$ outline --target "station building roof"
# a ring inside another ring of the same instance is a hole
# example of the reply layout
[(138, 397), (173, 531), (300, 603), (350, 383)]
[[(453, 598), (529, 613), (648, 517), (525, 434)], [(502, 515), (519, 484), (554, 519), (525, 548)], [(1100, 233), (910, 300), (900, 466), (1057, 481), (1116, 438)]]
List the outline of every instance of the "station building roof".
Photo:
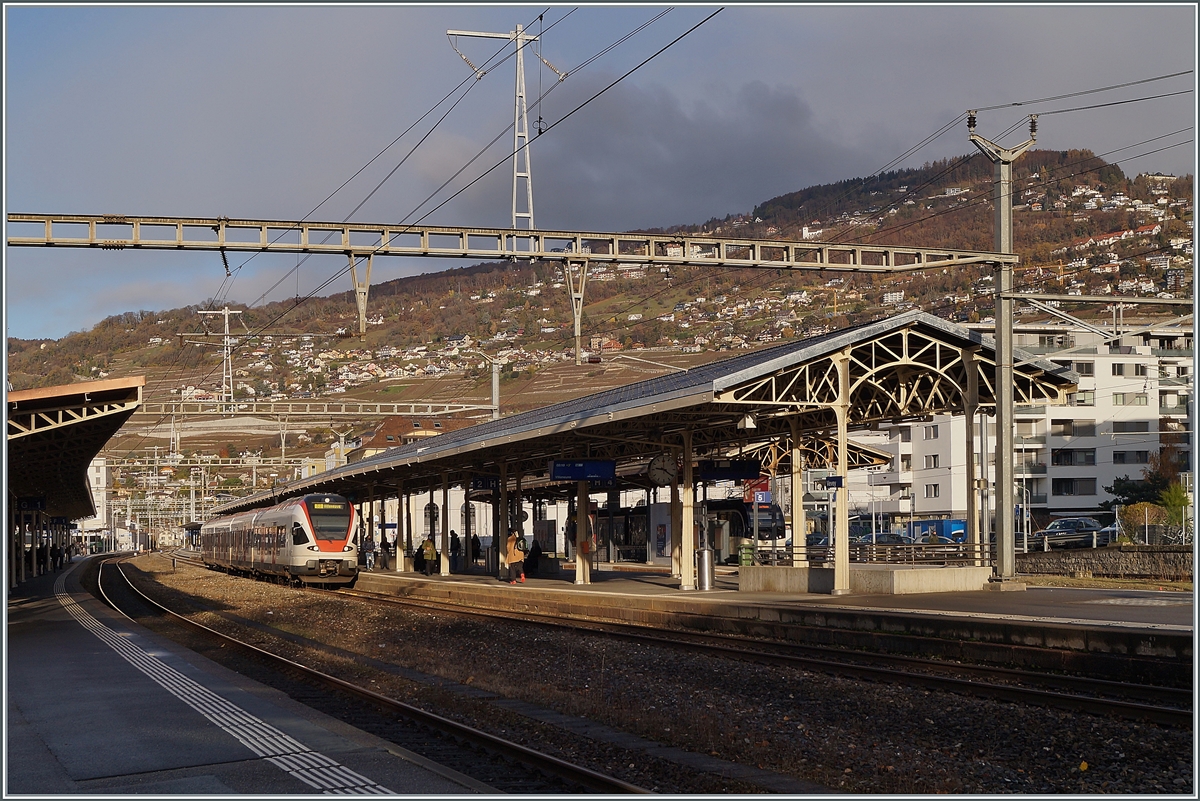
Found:
[[(465, 484), (473, 477), (498, 475), (503, 464), (509, 481), (521, 473), (524, 487), (546, 478), (549, 460), (611, 459), (617, 462), (618, 476), (635, 477), (652, 457), (665, 452), (681, 452), (683, 430), (691, 430), (694, 458), (728, 458), (791, 437), (793, 421), (799, 426), (801, 447), (820, 454), (835, 430), (840, 370), (845, 369), (849, 387), (848, 426), (853, 430), (965, 410), (969, 381), (977, 381), (978, 409), (994, 409), (995, 342), (989, 337), (917, 310), (873, 322), (768, 348), (480, 424), (384, 452), (342, 467), (225, 504), (214, 511), (228, 513), (270, 504), (274, 498), (310, 492), (338, 493), (362, 501), (374, 485), (376, 498), (403, 485), (405, 492), (419, 492), (440, 487), (444, 476), (452, 486)], [(1014, 374), (1016, 404), (1063, 403), (1078, 377), (1066, 368), (1019, 351)], [(878, 461), (868, 448), (856, 450), (866, 465)]]
[(7, 487), (10, 499), (43, 498), (46, 515), (78, 519), (95, 514), (87, 473), (90, 462), (141, 404), (145, 377), (138, 376), (7, 392), (7, 444), (8, 464)]

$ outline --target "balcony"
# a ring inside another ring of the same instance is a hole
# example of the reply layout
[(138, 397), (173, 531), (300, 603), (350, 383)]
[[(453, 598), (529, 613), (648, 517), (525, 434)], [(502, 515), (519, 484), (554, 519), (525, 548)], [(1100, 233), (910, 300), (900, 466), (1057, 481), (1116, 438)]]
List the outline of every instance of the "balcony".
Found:
[(1172, 358), (1192, 358), (1193, 352), (1192, 348), (1175, 349), (1161, 348), (1151, 348), (1151, 355), (1154, 356)]
[(911, 469), (907, 471), (890, 471), (868, 474), (868, 486), (874, 486), (907, 485), (911, 485), (912, 481), (912, 476)]
[(1037, 416), (1044, 415), (1046, 411), (1046, 405), (1019, 405), (1014, 408), (1015, 415), (1019, 416), (1023, 415), (1030, 416)]
[(1047, 472), (1047, 465), (1038, 463), (1019, 463), (1015, 465), (1015, 474), (1019, 476), (1026, 475), (1045, 475)]
[(1183, 404), (1175, 404), (1177, 405), (1161, 406), (1159, 408), (1160, 415), (1174, 415), (1187, 416), (1187, 406)]
[(1030, 505), (1047, 505), (1047, 495), (1043, 494), (1035, 494), (1030, 496)]
[(1046, 435), (1016, 435), (1016, 445), (1020, 447), (1026, 447), (1032, 445), (1043, 445), (1046, 443), (1047, 439)]

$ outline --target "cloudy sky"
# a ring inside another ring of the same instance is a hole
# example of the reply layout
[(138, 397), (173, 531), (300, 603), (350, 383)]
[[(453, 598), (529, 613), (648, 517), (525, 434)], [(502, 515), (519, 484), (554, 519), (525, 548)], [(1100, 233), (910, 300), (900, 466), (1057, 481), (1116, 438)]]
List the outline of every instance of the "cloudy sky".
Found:
[[(424, 206), (423, 202), (512, 122), (514, 60), (493, 59), (500, 41), (458, 38), (458, 47), (475, 65), (494, 64), (481, 81), (470, 80), (450, 98), (462, 101), (384, 182), (450, 104), (436, 105), (472, 74), (447, 39), (446, 30), (511, 31), (517, 23), (542, 33), (541, 55), (569, 76), (563, 82), (529, 53), (525, 75), (530, 101), (554, 87), (529, 117), (551, 125), (714, 11), (716, 6), (677, 7), (603, 56), (580, 66), (665, 10), (666, 6), (127, 7), (7, 7), (5, 11), (5, 211), (336, 220), (369, 222), (412, 222), (512, 151), (510, 132)], [(1128, 172), (1194, 173), (1196, 7), (1189, 5), (935, 6), (736, 6), (726, 9), (534, 142), (531, 158), (539, 228), (597, 231), (704, 222), (806, 186), (873, 174), (972, 108), (1009, 105), (979, 114), (979, 132), (1013, 145), (1025, 139), (1024, 114), (1040, 112), (1039, 147), (1090, 148)], [(216, 295), (225, 277), (218, 254), (5, 248), (7, 335), (57, 338), (125, 310), (173, 308)], [(501, 167), (425, 219), (433, 224), (509, 226), (511, 167)], [(238, 273), (227, 298), (250, 303), (296, 266), (296, 256), (230, 257)], [(344, 266), (342, 258), (313, 257), (268, 296), (271, 300), (306, 292)], [(973, 152), (961, 122), (899, 163), (903, 167)], [(454, 266), (448, 262), (377, 259), (375, 281)], [(322, 201), (431, 108), (436, 110), (323, 205)], [(1010, 105), (1182, 73), (1178, 77), (1017, 107)], [(1173, 96), (1055, 114), (1049, 112), (1181, 92)]]

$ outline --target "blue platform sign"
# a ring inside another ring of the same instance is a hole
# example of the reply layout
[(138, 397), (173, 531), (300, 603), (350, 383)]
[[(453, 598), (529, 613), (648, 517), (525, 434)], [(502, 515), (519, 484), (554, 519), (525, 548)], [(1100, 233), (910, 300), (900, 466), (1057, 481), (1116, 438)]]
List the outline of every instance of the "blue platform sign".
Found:
[(754, 494), (754, 502), (757, 504), (770, 504), (772, 500), (771, 492), (767, 491), (756, 491)]
[(761, 473), (761, 463), (756, 460), (701, 460), (697, 466), (697, 478), (704, 481), (711, 480), (746, 480), (759, 478)]
[(843, 479), (841, 476), (831, 475), (826, 477), (824, 481), (825, 483), (826, 489), (835, 489), (842, 488), (843, 484)]
[(550, 479), (554, 481), (587, 481), (591, 482), (610, 481), (615, 481), (615, 461), (609, 460), (590, 460), (564, 461), (554, 460), (549, 463), (549, 469)]

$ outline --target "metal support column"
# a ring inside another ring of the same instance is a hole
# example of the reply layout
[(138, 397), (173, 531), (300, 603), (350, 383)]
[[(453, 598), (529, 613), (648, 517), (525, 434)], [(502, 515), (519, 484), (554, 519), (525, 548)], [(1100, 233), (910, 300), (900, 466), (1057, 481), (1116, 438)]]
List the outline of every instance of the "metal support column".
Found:
[[(509, 500), (507, 481), (507, 464), (502, 462), (499, 466), (499, 501), (496, 514), (496, 529), (493, 536), (492, 543), (498, 554), (497, 561), (497, 567), (507, 569), (506, 544), (508, 533), (510, 526), (508, 506)], [(501, 571), (498, 575), (505, 575)]]
[(789, 418), (791, 454), (791, 469), (790, 484), (792, 523), (792, 567), (808, 567), (806, 544), (806, 519), (803, 501), (804, 489), (803, 474), (804, 464), (800, 444), (800, 424), (798, 418)]
[(369, 252), (365, 257), (366, 262), (365, 277), (361, 283), (358, 279), (356, 260), (361, 257), (349, 253), (349, 267), (353, 282), (358, 315), (360, 340), (365, 340), (367, 317), (367, 303), (371, 277), (373, 255)]
[[(975, 418), (978, 411), (978, 377), (975, 349), (967, 348), (962, 352), (967, 384), (964, 401), (966, 512), (967, 539), (977, 556), (982, 556), (982, 541), (978, 519), (977, 498), (978, 500), (975, 460), (978, 452), (975, 447)], [(978, 559), (976, 565), (983, 563)]]
[[(1013, 325), (1013, 265), (1007, 261), (997, 264), (995, 313), (997, 430), (996, 453), (996, 559), (993, 580), (1011, 582), (1015, 577), (1015, 539), (1014, 456)], [(1012, 226), (1012, 163), (1036, 142), (1036, 115), (1031, 115), (1030, 139), (1012, 149), (1002, 148), (974, 133), (975, 116), (972, 111), (968, 118), (969, 140), (994, 163), (993, 199), (995, 210), (994, 222), (995, 251), (1008, 255), (1014, 252)]]
[(447, 471), (442, 471), (442, 507), (440, 559), (440, 576), (450, 576), (449, 531), (449, 518), (450, 514), (449, 503), (449, 476)]
[(850, 352), (847, 348), (836, 359), (838, 375), (838, 400), (834, 408), (837, 422), (837, 461), (836, 472), (841, 478), (841, 487), (835, 491), (836, 525), (832, 542), (834, 549), (834, 580), (831, 594), (840, 595), (850, 593), (849, 558), (849, 514), (847, 474), (848, 470), (848, 418), (850, 402), (849, 371)]
[(694, 514), (695, 503), (692, 443), (692, 431), (686, 430), (682, 433), (683, 443), (682, 470), (681, 527), (680, 590), (696, 590), (696, 552)]
[(681, 568), (682, 560), (681, 552), (682, 544), (682, 524), (681, 475), (678, 471), (670, 486), (670, 495), (669, 504), (670, 508), (671, 544), (671, 573), (674, 578), (682, 578)]
[(563, 266), (565, 283), (569, 287), (573, 316), (575, 343), (575, 365), (582, 365), (582, 337), (581, 322), (588, 267), (588, 260), (567, 260)]
[(574, 583), (579, 585), (592, 583), (590, 575), (593, 555), (589, 527), (590, 513), (590, 499), (587, 481), (578, 481), (576, 489), (576, 553), (575, 558), (576, 570)]

